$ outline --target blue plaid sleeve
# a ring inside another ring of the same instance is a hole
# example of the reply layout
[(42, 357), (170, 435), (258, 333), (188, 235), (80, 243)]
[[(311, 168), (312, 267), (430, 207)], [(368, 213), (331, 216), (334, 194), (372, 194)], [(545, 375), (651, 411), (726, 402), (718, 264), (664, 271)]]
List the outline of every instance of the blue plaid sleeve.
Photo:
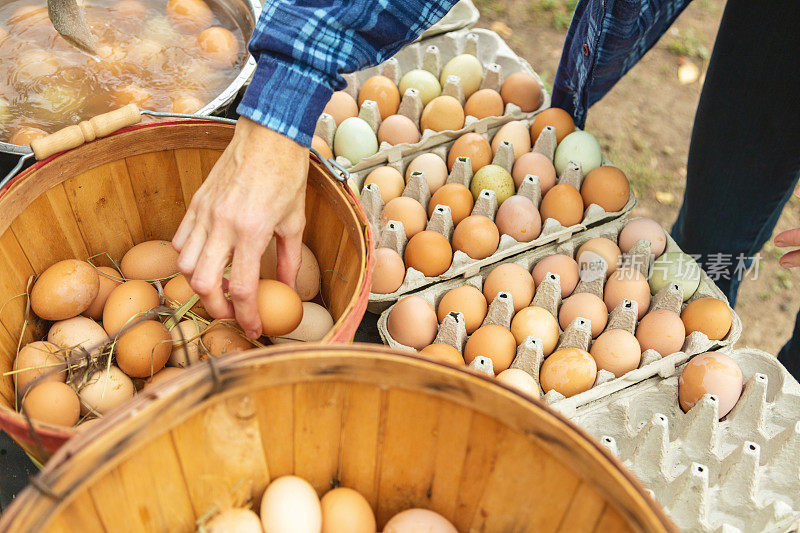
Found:
[(346, 83), (340, 74), (353, 72), (379, 63), (393, 56), (401, 47), (417, 38), (422, 32), (444, 16), (457, 0), (266, 0), (248, 47), (257, 62), (256, 72), (238, 108), (239, 113), (306, 146), (310, 145), (316, 122), (334, 90), (342, 89)]

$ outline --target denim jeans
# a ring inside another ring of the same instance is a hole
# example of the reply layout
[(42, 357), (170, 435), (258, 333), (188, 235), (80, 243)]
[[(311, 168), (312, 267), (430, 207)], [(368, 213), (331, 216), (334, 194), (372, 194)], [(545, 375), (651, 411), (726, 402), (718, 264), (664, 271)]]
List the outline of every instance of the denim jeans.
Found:
[[(725, 277), (716, 281), (734, 305), (740, 281), (736, 257), (754, 257), (770, 237), (782, 211), (791, 196), (800, 175), (800, 19), (800, 2), (729, 0), (726, 6), (696, 113), (688, 159), (686, 189), (683, 204), (671, 234), (687, 253), (700, 255), (705, 269), (714, 268)], [(800, 377), (800, 315), (798, 315), (793, 335), (779, 354), (779, 359), (795, 377)]]

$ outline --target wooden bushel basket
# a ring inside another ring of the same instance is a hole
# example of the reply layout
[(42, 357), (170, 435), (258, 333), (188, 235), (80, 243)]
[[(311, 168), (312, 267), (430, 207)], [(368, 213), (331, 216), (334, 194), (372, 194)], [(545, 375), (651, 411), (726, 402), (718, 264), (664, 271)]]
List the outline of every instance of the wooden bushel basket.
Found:
[[(38, 163), (0, 189), (0, 341), (0, 426), (40, 462), (47, 458), (34, 443), (23, 415), (14, 411), (15, 402), (12, 376), (1, 376), (12, 368), (25, 315), (25, 292), (28, 279), (58, 261), (69, 258), (85, 259), (104, 252), (117, 261), (136, 243), (153, 239), (171, 240), (191, 198), (233, 136), (234, 126), (202, 120), (137, 125)], [(328, 174), (323, 166), (312, 158), (306, 198), (307, 225), (303, 239), (316, 255), (322, 275), (321, 297), (336, 323), (323, 342), (351, 342), (365, 311), (370, 284), (371, 236), (362, 211), (346, 187)], [(38, 423), (38, 435), (45, 452), (53, 452), (76, 431)], [(36, 320), (26, 327), (22, 344), (44, 338), (48, 324)], [(95, 264), (108, 264), (107, 258), (96, 257)]]
[(460, 531), (488, 532), (677, 531), (655, 502), (607, 450), (543, 403), (527, 399), (489, 378), (374, 345), (296, 345), (254, 350), (203, 363), (137, 397), (132, 403), (76, 436), (57, 452), (30, 486), (19, 495), (0, 520), (0, 530), (7, 532), (70, 531), (195, 531), (198, 519), (226, 507), (250, 505), (258, 512), (262, 493), (271, 479), (290, 473), (308, 480), (321, 495), (334, 486), (346, 486), (362, 492), (375, 510), (379, 528), (395, 513), (414, 506), (433, 509), (452, 521)]

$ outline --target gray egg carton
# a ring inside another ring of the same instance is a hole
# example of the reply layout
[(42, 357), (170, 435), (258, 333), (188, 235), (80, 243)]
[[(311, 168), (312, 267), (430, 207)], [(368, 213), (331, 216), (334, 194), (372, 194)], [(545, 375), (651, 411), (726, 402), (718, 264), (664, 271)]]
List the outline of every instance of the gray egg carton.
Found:
[[(410, 44), (382, 64), (351, 74), (343, 75), (348, 84), (344, 90), (357, 100), (359, 88), (366, 80), (375, 75), (384, 75), (398, 85), (403, 74), (414, 69), (428, 70), (438, 77), (445, 64), (456, 55), (467, 53), (477, 56), (484, 66), (484, 78), (480, 88), (500, 90), (504, 77), (520, 71), (532, 74), (542, 86), (540, 108), (527, 114), (514, 104), (507, 104), (503, 116), (480, 119), (470, 116), (466, 116), (464, 128), (440, 132), (429, 130), (421, 132), (420, 142), (392, 145), (382, 142), (377, 153), (353, 165), (346, 158), (336, 157), (337, 163), (352, 172), (397, 160), (404, 155), (437, 145), (472, 131), (484, 131), (511, 121), (531, 118), (550, 105), (550, 98), (540, 77), (533, 70), (528, 62), (516, 55), (506, 43), (494, 32), (482, 29), (464, 29)], [(409, 89), (402, 95), (398, 114), (402, 114), (418, 125), (423, 109), (419, 93), (414, 89)], [(335, 120), (324, 112), (318, 120), (315, 133), (332, 147), (336, 128)], [(360, 108), (359, 115), (377, 133), (381, 120), (376, 102), (366, 100)], [(442, 94), (452, 96), (464, 103), (465, 99), (460, 79), (456, 76), (450, 76), (444, 86)]]
[(417, 40), (418, 41), (424, 40), (441, 34), (456, 31), (465, 28), (471, 28), (478, 21), (480, 14), (478, 10), (470, 0), (459, 0), (442, 19), (423, 32)]
[[(562, 226), (558, 221), (549, 218), (542, 221), (541, 235), (529, 242), (519, 242), (508, 235), (501, 235), (497, 250), (486, 259), (475, 260), (460, 251), (454, 251), (451, 267), (439, 276), (426, 276), (414, 268), (408, 268), (402, 285), (395, 292), (383, 294), (370, 293), (368, 308), (370, 312), (379, 313), (406, 294), (437, 282), (455, 278), (473, 276), (483, 267), (497, 263), (508, 257), (555, 242), (563, 242), (580, 232), (608, 221), (625, 217), (637, 205), (632, 186), (629, 199), (621, 211), (607, 212), (600, 206), (592, 204), (585, 210), (583, 220), (578, 224), (568, 227)], [(362, 187), (370, 172), (383, 164), (350, 174), (354, 182), (361, 190), (360, 201), (376, 237), (375, 246), (395, 249), (402, 257), (406, 243), (405, 233), (401, 221), (382, 221), (383, 203), (378, 185), (372, 184)], [(403, 195), (419, 201), (427, 210), (431, 195), (424, 173), (414, 171), (407, 180)], [(449, 206), (438, 206), (431, 215), (426, 229), (438, 231), (451, 240), (454, 227)], [(422, 153), (435, 153), (446, 162), (448, 153), (455, 140), (421, 152), (407, 155), (386, 165), (397, 169), (403, 176), (409, 163)], [(457, 160), (445, 183), (461, 183), (469, 188), (473, 174), (469, 157), (462, 157)], [(481, 214), (494, 220), (498, 207), (495, 192), (488, 190), (482, 190), (471, 214)], [(527, 175), (515, 193), (529, 198), (539, 209), (542, 197), (539, 176)], [(541, 133), (532, 150), (553, 159), (556, 146), (555, 130), (548, 126)], [(514, 162), (513, 145), (503, 142), (491, 162), (511, 172)], [(580, 190), (584, 176), (579, 165), (574, 163), (567, 166), (556, 182), (571, 184)], [(490, 141), (500, 128), (499, 126), (481, 134)], [(607, 158), (603, 157), (603, 165), (612, 165)]]
[[(555, 390), (543, 395), (544, 400), (568, 416), (574, 416), (579, 408), (657, 375), (665, 378), (673, 375), (678, 367), (699, 353), (733, 346), (741, 334), (742, 325), (739, 316), (732, 310), (732, 327), (726, 337), (719, 341), (711, 340), (702, 332), (694, 332), (686, 337), (682, 350), (663, 357), (653, 349), (643, 352), (639, 367), (617, 378), (609, 371), (599, 370), (594, 386), (588, 391), (566, 398)], [(518, 255), (504, 262), (513, 262), (531, 271), (538, 261), (553, 254), (564, 254), (573, 257), (580, 246), (592, 238), (605, 237), (615, 241), (626, 220), (620, 219), (609, 222), (584, 232), (562, 243), (556, 243)], [(650, 310), (669, 309), (679, 313), (686, 304), (698, 298), (712, 297), (728, 303), (726, 297), (705, 273), (701, 272), (700, 284), (695, 294), (685, 304), (678, 286), (666, 287), (651, 299)], [(489, 265), (465, 280), (449, 280), (414, 293), (429, 302), (436, 310), (441, 299), (449, 290), (466, 284), (481, 289), (483, 281), (497, 265)], [(524, 369), (539, 382), (539, 370), (544, 359), (540, 340), (529, 336), (518, 348), (512, 367)], [(578, 316), (560, 335), (556, 349), (575, 347), (589, 351), (592, 342), (590, 321)], [(561, 303), (560, 282), (557, 274), (549, 274), (536, 290), (531, 306), (537, 306), (548, 310), (557, 318)], [(451, 344), (462, 353), (467, 337), (463, 314), (451, 313), (440, 324), (435, 342)], [(634, 334), (637, 323), (637, 305), (635, 301), (624, 300), (610, 312), (606, 329), (625, 329)], [(484, 324), (497, 324), (508, 328), (514, 315), (512, 295), (500, 292), (489, 307)], [(650, 266), (650, 243), (641, 239), (623, 259), (636, 266), (646, 275)], [(378, 319), (378, 330), (384, 343), (395, 348), (414, 350), (392, 338), (388, 331), (387, 320), (393, 306), (385, 310)], [(604, 277), (593, 281), (580, 280), (573, 293), (590, 292), (602, 298)], [(681, 251), (669, 236), (665, 251)]]
[(678, 373), (666, 379), (656, 376), (580, 408), (571, 418), (595, 436), (636, 474), (664, 507), (681, 530), (700, 533), (775, 532), (796, 531), (800, 526), (800, 385), (772, 355), (753, 349), (738, 349), (729, 353), (741, 368), (745, 382), (743, 394), (732, 411), (721, 421), (717, 421), (717, 399), (708, 394), (686, 414), (678, 404)]

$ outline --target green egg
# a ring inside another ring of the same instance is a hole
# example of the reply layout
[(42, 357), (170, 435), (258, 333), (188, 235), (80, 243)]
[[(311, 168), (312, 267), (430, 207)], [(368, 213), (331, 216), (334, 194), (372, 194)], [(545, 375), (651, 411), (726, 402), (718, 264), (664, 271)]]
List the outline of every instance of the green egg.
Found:
[(490, 164), (482, 167), (473, 177), (470, 186), (473, 198), (477, 201), (481, 191), (485, 189), (494, 191), (497, 197), (498, 205), (502, 204), (508, 198), (515, 194), (515, 185), (512, 176), (503, 167), (496, 165)]
[(574, 162), (580, 164), (584, 176), (601, 165), (602, 161), (601, 149), (599, 143), (593, 135), (584, 131), (575, 131), (564, 138), (558, 145), (555, 152), (554, 163), (557, 174), (560, 176), (569, 163)]
[(650, 274), (649, 284), (653, 295), (673, 283), (678, 285), (682, 292), (684, 301), (688, 300), (698, 290), (701, 274), (701, 269), (694, 259), (682, 252), (666, 252), (653, 263)]
[(423, 106), (428, 104), (432, 100), (441, 95), (442, 87), (439, 81), (434, 74), (426, 70), (420, 69), (416, 69), (410, 71), (404, 75), (400, 81), (399, 88), (401, 97), (407, 89), (412, 88), (416, 89), (419, 93)]
[(338, 127), (335, 133), (333, 147), (334, 154), (338, 157), (340, 156), (344, 157), (354, 165), (362, 159), (372, 156), (378, 151), (378, 142), (375, 133), (366, 121), (357, 117), (350, 117), (343, 121)]

